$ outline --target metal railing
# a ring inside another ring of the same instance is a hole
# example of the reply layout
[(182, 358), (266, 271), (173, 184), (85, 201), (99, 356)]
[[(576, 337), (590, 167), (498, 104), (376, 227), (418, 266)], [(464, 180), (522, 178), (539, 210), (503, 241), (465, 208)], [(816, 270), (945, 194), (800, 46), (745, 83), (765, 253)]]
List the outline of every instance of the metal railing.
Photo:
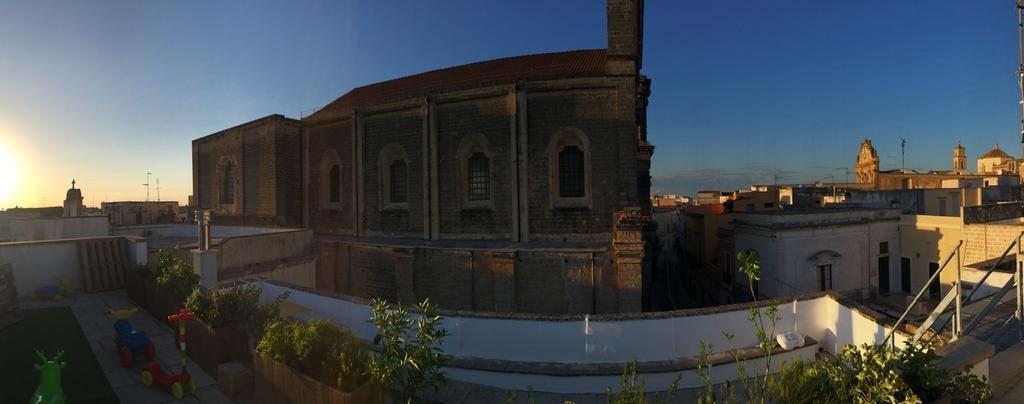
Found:
[[(892, 350), (896, 350), (895, 334), (906, 319), (910, 312), (920, 299), (923, 294), (928, 290), (930, 285), (937, 280), (954, 256), (957, 257), (957, 280), (954, 289), (950, 293), (956, 292), (959, 297), (960, 291), (960, 267), (961, 263), (960, 254), (961, 247), (963, 246), (963, 240), (960, 240), (954, 249), (935, 273), (933, 273), (925, 284), (919, 291), (914, 298), (895, 323), (880, 346), (886, 346), (891, 340)], [(959, 299), (957, 299), (956, 312), (957, 319), (959, 319), (960, 307)], [(959, 324), (954, 324), (955, 328)]]
[[(996, 261), (989, 266), (984, 274), (966, 298), (962, 298), (963, 292), (961, 272), (962, 266), (961, 252), (964, 242), (961, 240), (936, 272), (930, 276), (907, 308), (892, 327), (881, 346), (891, 345), (892, 349), (896, 349), (895, 334), (926, 290), (939, 279), (940, 275), (955, 256), (957, 262), (956, 279), (952, 289), (948, 292), (915, 332), (911, 341), (916, 342), (921, 339), (928, 330), (932, 330), (932, 334), (927, 341), (932, 341), (952, 321), (952, 342), (977, 329), (982, 319), (989, 315), (1011, 289), (1016, 289), (1017, 306), (1013, 316), (1006, 323), (1015, 318), (1018, 322), (1019, 336), (1024, 340), (1024, 324), (1021, 320), (1024, 315), (1024, 292), (1021, 281), (1024, 269), (1018, 261), (1014, 260), (1014, 275), (995, 293), (989, 296), (991, 299), (981, 311), (974, 315), (964, 328), (962, 321), (962, 305), (969, 302), (983, 286), (988, 278), (1005, 260), (1016, 245), (1018, 256), (1022, 251), (1022, 239), (1024, 232), (1023, 230), (1011, 242)], [(937, 328), (931, 329), (932, 324), (947, 311), (951, 303), (956, 305), (953, 315), (944, 319)]]

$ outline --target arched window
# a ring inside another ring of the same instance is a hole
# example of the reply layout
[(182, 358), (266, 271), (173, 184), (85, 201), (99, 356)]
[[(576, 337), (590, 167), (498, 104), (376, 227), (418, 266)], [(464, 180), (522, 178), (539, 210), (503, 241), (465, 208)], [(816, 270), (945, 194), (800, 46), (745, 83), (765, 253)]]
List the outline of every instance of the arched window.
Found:
[(329, 190), (328, 195), (328, 202), (333, 203), (339, 203), (341, 198), (340, 193), (340, 168), (338, 164), (332, 164), (329, 170), (328, 186)]
[(567, 145), (559, 151), (559, 197), (566, 198), (576, 198), (585, 196), (585, 178), (584, 155), (582, 150), (576, 145)]
[(489, 161), (488, 157), (481, 151), (476, 151), (467, 160), (467, 199), (474, 202), (490, 200), (490, 184)]
[(221, 198), (221, 204), (234, 204), (235, 202), (236, 176), (235, 167), (232, 162), (228, 161), (224, 169)]
[(574, 128), (569, 128), (556, 133), (551, 139), (550, 160), (550, 179), (552, 202), (552, 207), (589, 207), (591, 199), (591, 165), (588, 140), (585, 134)]
[(319, 164), (319, 172), (318, 176), (319, 188), (319, 207), (323, 209), (340, 209), (342, 206), (341, 202), (343, 197), (342, 190), (341, 160), (337, 152), (332, 149), (327, 149), (322, 155)]
[(389, 167), (389, 203), (407, 203), (407, 162), (403, 159), (397, 159), (390, 162)]

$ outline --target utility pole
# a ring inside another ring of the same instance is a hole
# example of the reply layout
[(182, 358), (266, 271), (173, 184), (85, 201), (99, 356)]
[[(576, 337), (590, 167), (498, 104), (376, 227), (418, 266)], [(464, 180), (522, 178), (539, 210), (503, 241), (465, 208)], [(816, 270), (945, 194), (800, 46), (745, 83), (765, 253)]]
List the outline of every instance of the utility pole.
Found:
[(1018, 20), (1018, 57), (1017, 82), (1019, 91), (1020, 123), (1022, 150), (1024, 154), (1024, 0), (1017, 0), (1016, 5)]
[(155, 187), (157, 195), (157, 202), (160, 202), (160, 183), (159, 178), (156, 178), (156, 187)]

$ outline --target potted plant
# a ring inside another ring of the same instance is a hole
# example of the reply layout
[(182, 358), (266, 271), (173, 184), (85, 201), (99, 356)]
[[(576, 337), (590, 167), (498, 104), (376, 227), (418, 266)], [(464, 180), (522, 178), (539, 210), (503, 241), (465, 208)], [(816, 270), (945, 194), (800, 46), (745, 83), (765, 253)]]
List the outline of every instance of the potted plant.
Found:
[(156, 272), (152, 275), (153, 282), (148, 284), (153, 288), (146, 293), (147, 309), (153, 316), (159, 319), (163, 319), (179, 310), (191, 292), (199, 283), (200, 278), (193, 270), (191, 265), (184, 262), (177, 254), (178, 248), (160, 250), (157, 254), (157, 265)]
[(380, 388), (371, 382), (368, 367), (369, 351), (366, 343), (329, 320), (316, 319), (305, 323), (282, 321), (275, 322), (268, 327), (253, 354), (255, 396), (263, 403), (321, 402), (339, 403), (362, 403), (379, 402)]
[(218, 375), (217, 369), (220, 364), (236, 360), (248, 363), (252, 361), (252, 352), (254, 341), (258, 340), (269, 322), (279, 317), (280, 303), (288, 298), (287, 291), (269, 303), (260, 304), (261, 289), (252, 283), (231, 288), (215, 289), (207, 292), (200, 288), (194, 288), (185, 303), (187, 309), (196, 314), (197, 320), (186, 324), (190, 342), (187, 347), (190, 358), (211, 375)]

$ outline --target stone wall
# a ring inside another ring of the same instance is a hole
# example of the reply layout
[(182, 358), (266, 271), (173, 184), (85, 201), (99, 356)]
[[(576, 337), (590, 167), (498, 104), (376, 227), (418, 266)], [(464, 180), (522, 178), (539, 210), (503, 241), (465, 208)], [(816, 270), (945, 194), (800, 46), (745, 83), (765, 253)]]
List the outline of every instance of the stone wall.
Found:
[(1024, 203), (1016, 202), (1010, 203), (1003, 203), (964, 207), (963, 212), (964, 223), (969, 224), (989, 222), (1018, 218), (1024, 214)]
[(319, 252), (317, 289), (366, 298), (380, 297), (406, 304), (412, 304), (427, 298), (450, 310), (560, 314), (621, 313), (640, 311), (639, 289), (633, 299), (621, 299), (619, 290), (638, 289), (639, 266), (600, 248), (551, 250), (545, 249), (496, 249), (415, 246), (411, 247), (347, 241), (319, 240), (315, 243)]
[[(271, 115), (196, 140), (192, 142), (193, 165), (193, 193), (199, 208), (213, 210), (215, 223), (234, 225), (280, 226), (300, 227), (302, 220), (301, 126), (299, 122), (279, 115)], [(223, 190), (223, 165), (229, 161), (234, 165), (236, 174), (235, 203), (230, 205), (221, 204), (221, 194)]]

